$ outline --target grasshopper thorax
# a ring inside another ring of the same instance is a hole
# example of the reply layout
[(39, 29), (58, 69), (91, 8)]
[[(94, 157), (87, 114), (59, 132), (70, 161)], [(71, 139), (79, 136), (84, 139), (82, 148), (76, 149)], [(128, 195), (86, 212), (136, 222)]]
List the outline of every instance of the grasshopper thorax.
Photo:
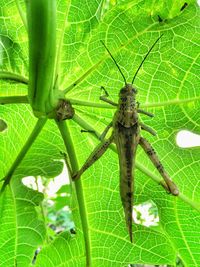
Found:
[(119, 105), (123, 104), (124, 108), (126, 105), (128, 109), (129, 109), (128, 107), (133, 108), (131, 107), (135, 107), (136, 100), (135, 102), (137, 91), (133, 86), (132, 84), (127, 84), (120, 90), (119, 95)]

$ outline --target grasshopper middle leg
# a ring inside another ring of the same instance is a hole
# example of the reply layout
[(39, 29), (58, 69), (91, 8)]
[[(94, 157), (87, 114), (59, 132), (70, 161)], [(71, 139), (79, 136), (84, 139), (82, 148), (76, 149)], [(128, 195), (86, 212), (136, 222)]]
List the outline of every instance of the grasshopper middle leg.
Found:
[(139, 123), (142, 129), (148, 132), (154, 136), (156, 136), (156, 133), (153, 129), (146, 125), (140, 122), (141, 123)]
[(140, 109), (137, 109), (137, 112), (148, 116), (150, 117), (154, 117), (154, 114), (151, 113)]

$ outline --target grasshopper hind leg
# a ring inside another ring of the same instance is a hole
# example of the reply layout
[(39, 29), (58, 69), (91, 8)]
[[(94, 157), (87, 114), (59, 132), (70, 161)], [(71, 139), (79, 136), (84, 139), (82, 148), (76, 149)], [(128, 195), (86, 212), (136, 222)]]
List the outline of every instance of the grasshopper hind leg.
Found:
[(162, 183), (161, 181), (161, 184), (166, 190), (167, 191), (176, 196), (179, 194), (179, 191), (177, 187), (173, 181), (172, 181), (167, 173), (164, 169), (159, 159), (150, 143), (144, 138), (142, 137), (140, 137), (140, 139), (139, 143), (146, 153), (152, 162), (159, 172), (163, 178), (165, 182), (166, 183)]
[(73, 174), (72, 179), (74, 181), (80, 178), (81, 175), (93, 164), (104, 154), (113, 140), (113, 136), (112, 135), (109, 139), (105, 140), (102, 141), (94, 150), (89, 156), (88, 158), (82, 167), (79, 171)]

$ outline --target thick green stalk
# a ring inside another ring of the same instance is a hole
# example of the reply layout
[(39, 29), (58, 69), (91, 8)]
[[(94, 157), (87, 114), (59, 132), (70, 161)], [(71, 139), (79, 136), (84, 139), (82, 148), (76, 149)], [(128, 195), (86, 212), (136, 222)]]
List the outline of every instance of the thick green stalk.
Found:
[[(85, 198), (84, 196), (82, 182), (80, 178), (77, 182), (76, 180), (75, 183), (76, 194), (78, 202), (80, 215), (84, 237), (85, 242), (86, 258), (86, 265), (87, 267), (91, 267), (91, 248), (89, 230), (89, 226), (87, 216), (87, 211), (85, 203)], [(79, 168), (76, 155), (71, 137), (69, 130), (65, 121), (60, 121), (62, 122), (57, 122), (57, 124), (61, 133), (71, 164), (72, 170), (74, 172), (78, 171)]]
[(4, 183), (1, 189), (1, 191), (2, 193), (6, 186), (6, 185), (10, 183), (11, 177), (12, 179), (13, 174), (23, 159), (30, 148), (34, 142), (38, 135), (41, 131), (46, 122), (46, 119), (39, 119), (36, 124), (30, 135), (28, 139), (22, 148), (17, 157), (15, 161), (14, 161), (7, 174), (2, 180), (4, 180)]
[(53, 92), (53, 88), (55, 80), (54, 73), (55, 68), (56, 46), (56, 0), (27, 0), (27, 21), (28, 25), (29, 47), (29, 83), (28, 94), (29, 100), (34, 112), (35, 116), (40, 117), (45, 116), (49, 113), (53, 111), (57, 103), (53, 103), (54, 99)]

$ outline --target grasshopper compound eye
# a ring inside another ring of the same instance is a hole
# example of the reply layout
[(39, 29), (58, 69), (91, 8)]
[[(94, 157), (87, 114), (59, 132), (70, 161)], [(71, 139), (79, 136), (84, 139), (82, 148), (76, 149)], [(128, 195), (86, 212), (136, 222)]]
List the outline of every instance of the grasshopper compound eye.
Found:
[(138, 92), (136, 88), (133, 88), (132, 91), (134, 94), (137, 94)]

